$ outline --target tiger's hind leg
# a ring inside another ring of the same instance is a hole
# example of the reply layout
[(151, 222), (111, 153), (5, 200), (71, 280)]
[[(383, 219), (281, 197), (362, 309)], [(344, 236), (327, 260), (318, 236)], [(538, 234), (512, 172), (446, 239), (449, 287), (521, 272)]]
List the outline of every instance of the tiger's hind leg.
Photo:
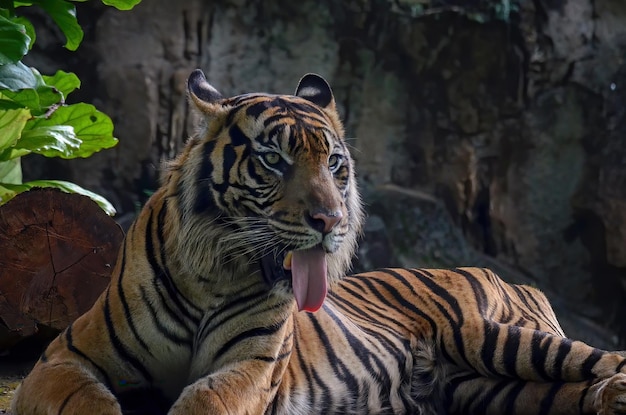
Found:
[(537, 414), (556, 415), (581, 415), (585, 414), (612, 415), (626, 415), (626, 374), (619, 373), (607, 379), (583, 382), (535, 382), (518, 380), (507, 378), (489, 378), (474, 374), (459, 374), (450, 377), (445, 393), (450, 403), (448, 409), (450, 414), (519, 415), (533, 415)]

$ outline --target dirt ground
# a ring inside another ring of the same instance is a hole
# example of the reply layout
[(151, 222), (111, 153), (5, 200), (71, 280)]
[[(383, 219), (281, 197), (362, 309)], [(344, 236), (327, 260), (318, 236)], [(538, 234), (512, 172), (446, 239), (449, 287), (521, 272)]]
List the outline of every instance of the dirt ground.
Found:
[(34, 360), (24, 360), (20, 359), (16, 361), (7, 357), (0, 357), (0, 414), (10, 414), (9, 409), (14, 390), (16, 389), (22, 379), (28, 372), (34, 363)]
[(13, 393), (22, 380), (29, 372), (43, 351), (52, 338), (53, 333), (46, 333), (40, 337), (34, 337), (21, 342), (15, 347), (8, 351), (0, 352), (0, 415), (6, 415), (10, 414), (9, 409)]

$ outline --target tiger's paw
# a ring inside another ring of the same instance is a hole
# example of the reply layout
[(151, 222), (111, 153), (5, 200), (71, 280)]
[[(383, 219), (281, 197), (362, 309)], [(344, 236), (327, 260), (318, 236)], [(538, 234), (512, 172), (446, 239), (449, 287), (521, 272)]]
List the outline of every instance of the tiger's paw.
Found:
[(598, 415), (611, 415), (626, 414), (626, 373), (618, 373), (605, 381), (605, 385), (601, 387), (598, 393), (598, 397), (600, 401)]
[(179, 397), (169, 411), (168, 415), (210, 414), (220, 415), (229, 413), (223, 401), (217, 393), (217, 392), (207, 387), (201, 387), (195, 384), (192, 384), (184, 389)]

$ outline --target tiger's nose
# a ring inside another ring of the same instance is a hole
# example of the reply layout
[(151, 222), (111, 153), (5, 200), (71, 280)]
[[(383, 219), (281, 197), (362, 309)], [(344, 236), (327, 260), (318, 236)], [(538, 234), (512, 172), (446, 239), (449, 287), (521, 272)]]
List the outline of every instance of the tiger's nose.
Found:
[(329, 212), (319, 211), (314, 212), (309, 212), (306, 216), (307, 223), (314, 229), (323, 234), (327, 234), (342, 220), (343, 216), (342, 211)]

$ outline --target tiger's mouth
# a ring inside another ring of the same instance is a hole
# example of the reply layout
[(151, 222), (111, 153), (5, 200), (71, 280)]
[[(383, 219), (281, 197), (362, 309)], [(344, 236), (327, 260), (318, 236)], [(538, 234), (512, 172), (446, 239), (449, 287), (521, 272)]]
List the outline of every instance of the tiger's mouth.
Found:
[(326, 254), (321, 244), (311, 248), (291, 251), (280, 250), (278, 255), (271, 251), (262, 257), (261, 262), (262, 273), (265, 280), (270, 286), (283, 279), (290, 280), (294, 295), (299, 311), (316, 311), (322, 306), (327, 294), (327, 269)]

